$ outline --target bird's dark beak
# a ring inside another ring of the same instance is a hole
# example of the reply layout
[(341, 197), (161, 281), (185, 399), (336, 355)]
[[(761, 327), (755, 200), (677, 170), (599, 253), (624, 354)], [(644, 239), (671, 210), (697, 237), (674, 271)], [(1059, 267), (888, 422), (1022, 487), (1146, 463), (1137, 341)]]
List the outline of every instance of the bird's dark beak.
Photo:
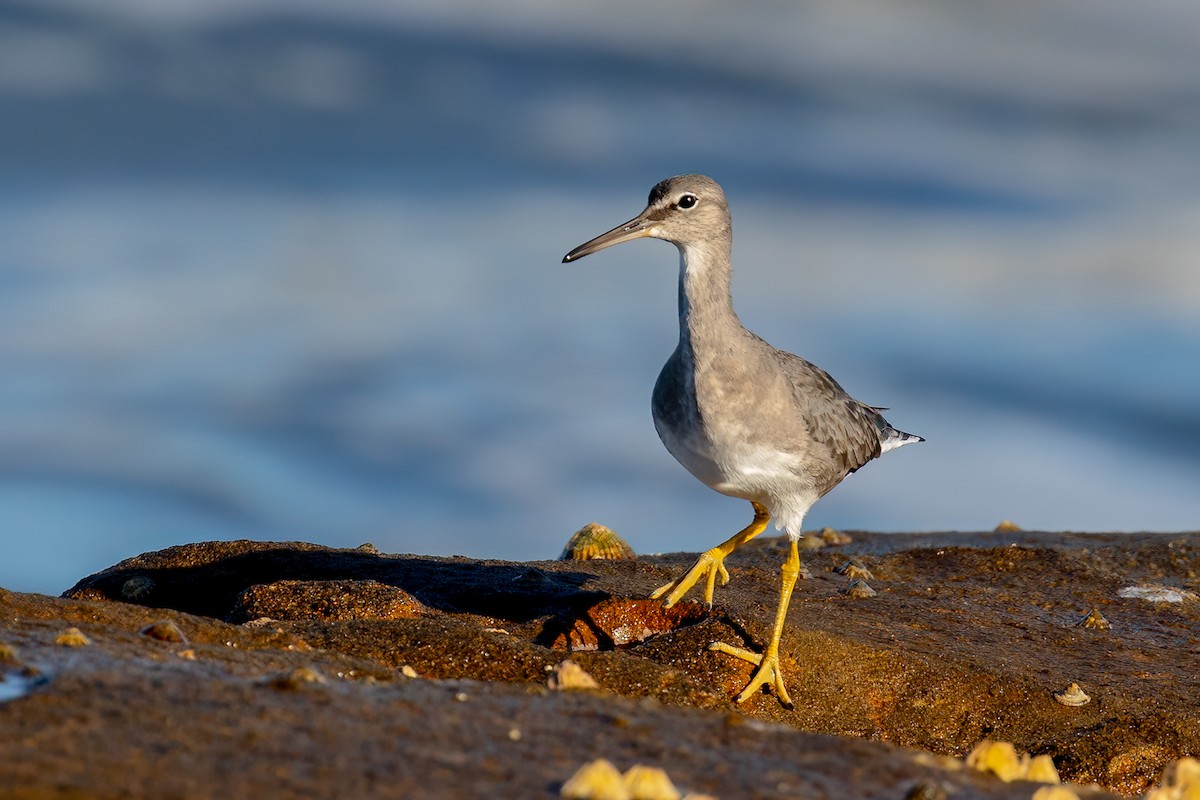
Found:
[(563, 263), (568, 263), (603, 249), (617, 244), (652, 235), (653, 221), (648, 217), (648, 209), (636, 217), (594, 238), (570, 251), (563, 259)]

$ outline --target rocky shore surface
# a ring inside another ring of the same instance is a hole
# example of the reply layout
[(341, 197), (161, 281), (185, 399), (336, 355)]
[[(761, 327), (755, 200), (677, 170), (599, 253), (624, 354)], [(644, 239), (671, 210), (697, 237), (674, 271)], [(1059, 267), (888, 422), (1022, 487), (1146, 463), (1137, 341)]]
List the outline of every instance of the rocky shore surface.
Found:
[(624, 771), (638, 765), (662, 769), (681, 794), (719, 798), (1030, 798), (1045, 785), (966, 767), (964, 759), (984, 741), (1010, 742), (1018, 754), (1048, 757), (1074, 797), (1100, 798), (1147, 793), (1170, 763), (1200, 751), (1200, 534), (1078, 534), (1013, 532), (928, 534), (828, 533), (804, 553), (811, 577), (798, 583), (781, 648), (793, 710), (764, 693), (734, 705), (751, 665), (707, 649), (714, 640), (761, 649), (774, 616), (784, 541), (769, 538), (753, 541), (726, 561), (732, 577), (708, 609), (697, 590), (672, 610), (645, 598), (691, 565), (695, 553), (629, 559), (519, 563), (383, 554), (370, 545), (342, 551), (305, 543), (207, 542), (143, 554), (81, 580), (60, 598), (0, 591), (0, 797), (9, 798), (556, 798), (579, 767), (602, 758)]

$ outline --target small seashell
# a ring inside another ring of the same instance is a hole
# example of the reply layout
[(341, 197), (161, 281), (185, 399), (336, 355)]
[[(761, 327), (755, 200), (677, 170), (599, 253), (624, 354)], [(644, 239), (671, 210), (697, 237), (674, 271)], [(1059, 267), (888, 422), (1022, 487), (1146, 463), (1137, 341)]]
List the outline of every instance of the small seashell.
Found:
[(1065, 786), (1044, 786), (1035, 791), (1032, 796), (1031, 800), (1080, 800), (1078, 794), (1073, 790)]
[(1031, 758), (1025, 766), (1024, 779), (1031, 781), (1050, 784), (1059, 784), (1061, 779), (1052, 758), (1047, 753)]
[(1008, 742), (984, 740), (971, 751), (966, 760), (967, 766), (982, 772), (989, 772), (995, 775), (1005, 782), (1010, 782), (1021, 778), (1024, 773), (1024, 766), (1013, 745)]
[(163, 641), (177, 643), (181, 643), (186, 642), (186, 638), (180, 628), (173, 620), (168, 619), (155, 622), (141, 629), (140, 633), (146, 636)]
[(560, 796), (566, 800), (631, 800), (629, 793), (622, 775), (611, 762), (605, 759), (598, 759), (582, 765), (575, 773), (560, 789)]
[(1099, 630), (1107, 630), (1111, 628), (1110, 624), (1097, 607), (1093, 607), (1090, 612), (1077, 622), (1075, 626)]
[(155, 581), (150, 577), (143, 575), (139, 575), (127, 579), (122, 585), (120, 592), (122, 598), (132, 601), (141, 600), (148, 596), (155, 586)]
[(924, 781), (912, 786), (903, 798), (906, 800), (946, 800), (948, 796), (946, 790), (938, 784), (930, 782)]
[(863, 580), (855, 577), (843, 591), (843, 593), (853, 598), (862, 599), (876, 596), (878, 593)]
[(1067, 688), (1059, 692), (1053, 692), (1054, 699), (1061, 704), (1070, 707), (1077, 707), (1085, 705), (1090, 702), (1091, 698), (1079, 687), (1077, 683), (1072, 682)]
[(554, 667), (548, 682), (549, 689), (562, 691), (569, 690), (577, 690), (598, 689), (599, 685), (587, 672), (575, 662), (568, 659)]
[(602, 559), (613, 560), (632, 559), (636, 557), (632, 548), (618, 535), (606, 526), (593, 522), (584, 526), (571, 537), (558, 560), (579, 561)]
[(1010, 520), (1004, 519), (995, 527), (994, 532), (1004, 533), (1005, 532), (1018, 532), (1023, 530), (1022, 528)]
[(1164, 768), (1160, 781), (1160, 786), (1165, 789), (1174, 790), (1178, 795), (1189, 799), (1195, 796), (1200, 796), (1200, 759), (1189, 757), (1185, 757), (1170, 763)]
[(321, 684), (326, 682), (325, 678), (317, 671), (309, 667), (301, 666), (284, 673), (268, 678), (265, 683), (277, 689), (293, 690), (301, 688), (307, 684)]
[(825, 527), (820, 532), (820, 538), (827, 546), (836, 546), (849, 544), (853, 541), (850, 536), (830, 527)]
[(401, 674), (409, 678), (417, 678), (418, 674), (415, 669), (411, 666), (406, 664), (401, 667)]
[(623, 779), (631, 800), (680, 800), (681, 795), (672, 782), (665, 771), (660, 768), (641, 765), (635, 765), (625, 772)]
[(851, 578), (860, 578), (864, 580), (871, 580), (875, 578), (867, 567), (857, 558), (851, 558), (839, 566), (834, 568), (834, 573), (846, 575)]
[(81, 631), (76, 627), (72, 627), (67, 629), (58, 635), (55, 640), (55, 644), (63, 646), (76, 647), (87, 646), (91, 644), (91, 640)]

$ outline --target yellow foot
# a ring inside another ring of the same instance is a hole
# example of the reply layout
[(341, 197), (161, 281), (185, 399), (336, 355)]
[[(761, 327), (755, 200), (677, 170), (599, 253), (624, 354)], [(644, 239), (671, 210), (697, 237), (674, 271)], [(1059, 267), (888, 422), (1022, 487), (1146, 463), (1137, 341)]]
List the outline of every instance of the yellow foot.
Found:
[(769, 684), (773, 687), (780, 702), (789, 709), (794, 707), (785, 686), (777, 650), (769, 648), (767, 654), (759, 654), (743, 648), (737, 647), (721, 642), (716, 642), (710, 645), (709, 650), (726, 653), (759, 666), (749, 683), (737, 697), (735, 701), (740, 704), (759, 691), (764, 686)]
[(722, 587), (729, 582), (730, 575), (722, 563), (727, 554), (717, 547), (702, 553), (687, 573), (678, 579), (658, 588), (650, 595), (651, 599), (658, 599), (666, 595), (665, 606), (669, 608), (676, 604), (702, 577), (706, 577), (705, 594), (705, 601), (711, 609), (716, 579), (720, 575)]

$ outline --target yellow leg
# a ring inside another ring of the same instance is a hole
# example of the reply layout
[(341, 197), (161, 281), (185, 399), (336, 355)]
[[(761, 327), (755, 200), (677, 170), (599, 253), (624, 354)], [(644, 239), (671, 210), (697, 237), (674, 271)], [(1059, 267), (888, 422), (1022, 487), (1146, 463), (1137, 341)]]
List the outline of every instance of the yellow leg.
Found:
[(791, 596), (801, 565), (797, 542), (793, 539), (787, 559), (781, 567), (781, 588), (779, 604), (771, 640), (761, 655), (745, 649), (718, 642), (711, 645), (710, 650), (726, 653), (758, 665), (749, 683), (736, 699), (736, 703), (741, 703), (760, 690), (762, 686), (769, 684), (773, 686), (781, 703), (790, 708), (792, 703), (785, 686), (779, 659), (779, 645)]
[(766, 509), (756, 502), (752, 502), (755, 514), (753, 521), (745, 528), (724, 542), (700, 555), (689, 571), (680, 578), (656, 589), (651, 595), (651, 599), (658, 599), (666, 594), (665, 607), (673, 607), (702, 577), (706, 577), (705, 601), (711, 608), (716, 578), (719, 573), (722, 586), (729, 582), (729, 574), (722, 561), (736, 549), (760, 534), (766, 529), (769, 521), (769, 515)]

